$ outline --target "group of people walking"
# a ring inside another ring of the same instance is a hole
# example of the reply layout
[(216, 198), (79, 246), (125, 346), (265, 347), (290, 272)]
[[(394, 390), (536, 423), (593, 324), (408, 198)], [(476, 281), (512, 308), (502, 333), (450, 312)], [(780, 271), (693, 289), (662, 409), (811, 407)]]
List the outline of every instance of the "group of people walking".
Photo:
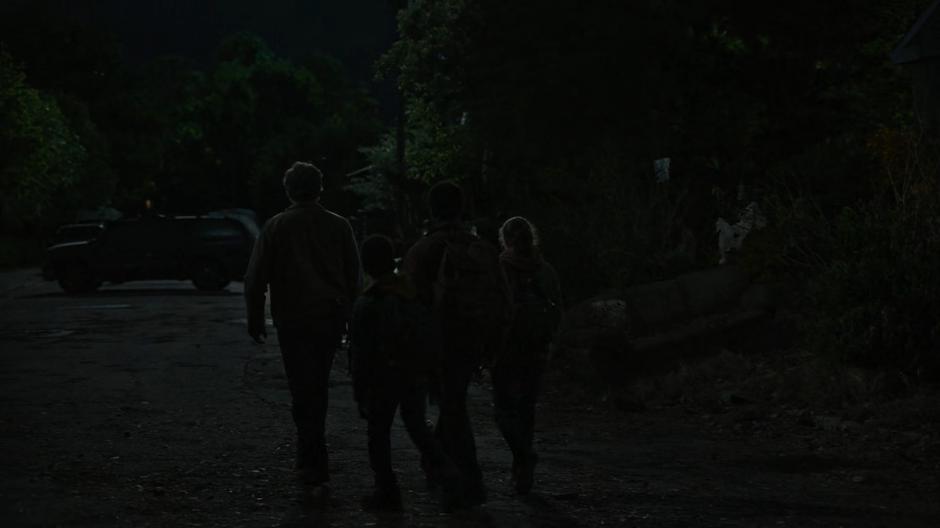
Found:
[[(461, 187), (453, 182), (439, 182), (428, 191), (431, 222), (426, 233), (399, 257), (394, 241), (382, 235), (369, 235), (359, 246), (350, 222), (319, 204), (323, 175), (313, 164), (297, 162), (284, 174), (283, 185), (291, 206), (267, 222), (256, 242), (245, 279), (248, 334), (259, 343), (266, 337), (265, 310), (267, 292), (292, 398), (291, 410), (297, 431), (297, 469), (314, 496), (326, 496), (330, 478), (325, 433), (329, 373), (343, 334), (348, 336), (354, 395), (360, 416), (367, 421), (368, 459), (376, 481), (373, 492), (363, 498), (366, 509), (400, 510), (403, 504), (391, 458), (390, 433), (396, 411), (421, 455), (421, 468), (431, 488), (438, 490), (445, 512), (486, 503), (486, 493), (467, 405), (469, 384), (481, 365), (490, 369), (496, 423), (512, 454), (511, 478), (516, 492), (526, 494), (532, 487), (538, 458), (533, 448), (535, 409), (539, 386), (553, 339), (560, 324), (562, 298), (557, 273), (540, 255), (537, 231), (527, 219), (517, 216), (504, 221), (499, 231), (499, 247), (479, 237), (471, 227), (463, 223), (464, 197)], [(426, 415), (429, 400), (437, 405), (440, 413), (432, 426)]]

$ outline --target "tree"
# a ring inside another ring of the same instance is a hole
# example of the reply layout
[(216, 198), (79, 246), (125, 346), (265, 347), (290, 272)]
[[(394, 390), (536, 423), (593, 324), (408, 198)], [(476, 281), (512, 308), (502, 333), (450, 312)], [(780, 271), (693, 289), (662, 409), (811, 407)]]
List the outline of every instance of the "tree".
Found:
[(202, 184), (214, 189), (226, 189), (226, 194), (214, 194), (219, 205), (231, 206), (248, 204), (267, 214), (277, 211), (284, 201), (279, 177), (293, 161), (304, 159), (315, 162), (326, 174), (326, 193), (333, 201), (348, 202), (342, 189), (345, 174), (359, 168), (363, 163), (358, 147), (374, 142), (379, 128), (374, 105), (362, 90), (351, 85), (335, 62), (323, 57), (310, 56), (299, 66), (275, 56), (258, 37), (247, 34), (235, 35), (220, 45), (217, 63), (209, 76), (201, 107), (209, 165), (202, 176)]
[[(684, 222), (702, 241), (712, 238), (714, 217), (726, 213), (712, 195), (713, 187), (732, 193), (739, 183), (760, 187), (782, 177), (831, 204), (861, 196), (872, 168), (865, 138), (882, 124), (896, 121), (906, 107), (907, 90), (898, 71), (887, 62), (887, 52), (907, 28), (917, 0), (839, 2), (822, 5), (810, 1), (773, 5), (728, 0), (700, 5), (676, 0), (548, 5), (531, 1), (413, 0), (399, 12), (400, 38), (382, 61), (384, 69), (396, 76), (409, 104), (410, 146), (422, 145), (409, 160), (426, 178), (459, 177), (474, 189), (480, 216), (514, 210), (537, 218), (560, 244), (569, 236), (574, 249), (585, 233), (636, 233), (627, 238), (599, 234), (595, 254), (608, 250), (619, 255), (582, 274), (610, 280), (614, 268), (642, 268), (639, 258), (656, 261)], [(671, 156), (674, 168), (669, 194), (681, 201), (674, 216), (651, 209), (653, 159)], [(648, 215), (670, 218), (676, 225), (655, 227)], [(661, 270), (648, 273), (626, 272), (633, 280), (666, 272)]]
[(41, 221), (49, 222), (61, 219), (63, 215), (53, 210), (55, 194), (75, 188), (86, 159), (86, 152), (53, 98), (43, 94), (28, 85), (22, 69), (7, 52), (0, 51), (0, 217), (5, 231), (12, 233), (23, 231), (35, 233), (39, 231), (37, 223)]

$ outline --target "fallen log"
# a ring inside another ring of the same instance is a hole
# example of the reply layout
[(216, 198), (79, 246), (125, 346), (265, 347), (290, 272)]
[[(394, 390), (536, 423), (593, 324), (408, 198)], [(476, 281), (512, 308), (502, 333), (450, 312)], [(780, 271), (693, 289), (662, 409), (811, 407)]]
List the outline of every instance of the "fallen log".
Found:
[(718, 349), (729, 340), (746, 334), (748, 329), (758, 328), (775, 314), (778, 296), (774, 286), (760, 283), (755, 284), (744, 270), (734, 265), (726, 265), (681, 275), (673, 279), (637, 285), (619, 292), (609, 291), (574, 305), (567, 311), (560, 339), (562, 348), (585, 351), (603, 379), (614, 382), (653, 370), (660, 370), (684, 358), (704, 355)]

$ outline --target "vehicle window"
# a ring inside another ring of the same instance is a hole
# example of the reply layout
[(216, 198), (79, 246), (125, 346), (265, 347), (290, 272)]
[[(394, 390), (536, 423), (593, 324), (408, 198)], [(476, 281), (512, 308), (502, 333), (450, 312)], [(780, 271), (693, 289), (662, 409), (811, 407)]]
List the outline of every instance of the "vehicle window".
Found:
[(54, 236), (53, 243), (61, 243), (88, 240), (93, 240), (99, 235), (102, 230), (101, 226), (94, 225), (88, 226), (65, 226), (58, 228)]
[(237, 240), (241, 240), (245, 238), (244, 230), (238, 223), (222, 219), (205, 219), (197, 222), (193, 230), (193, 236), (202, 241)]
[(117, 223), (108, 229), (107, 240), (109, 246), (117, 247), (145, 249), (149, 251), (156, 250), (160, 251), (173, 248), (179, 245), (178, 228), (175, 222), (159, 219), (144, 219)]

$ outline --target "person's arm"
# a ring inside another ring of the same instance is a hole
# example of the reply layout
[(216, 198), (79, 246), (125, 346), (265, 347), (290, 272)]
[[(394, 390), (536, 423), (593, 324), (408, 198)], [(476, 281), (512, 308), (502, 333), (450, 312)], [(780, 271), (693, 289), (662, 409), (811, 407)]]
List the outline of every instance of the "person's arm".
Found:
[(265, 322), (265, 314), (266, 294), (270, 276), (269, 271), (270, 266), (269, 243), (269, 231), (266, 227), (258, 237), (255, 242), (244, 280), (244, 291), (246, 303), (247, 331), (251, 338), (260, 343), (266, 335)]
[(418, 298), (424, 305), (430, 307), (433, 303), (433, 285), (431, 281), (428, 277), (427, 263), (431, 242), (426, 238), (422, 238), (413, 244), (407, 251), (404, 256), (402, 263), (402, 269), (405, 274), (409, 276), (416, 289)]
[(344, 263), (345, 282), (347, 289), (348, 302), (352, 305), (363, 290), (363, 273), (358, 246), (352, 226), (346, 221), (347, 236), (344, 239), (343, 253)]
[(565, 324), (565, 306), (559, 277), (554, 267), (546, 261), (543, 266), (542, 274), (545, 293), (548, 297), (555, 305), (558, 311), (559, 317), (558, 324), (555, 330), (553, 338), (549, 344), (548, 351), (548, 359), (552, 357), (560, 341), (560, 337)]
[(349, 356), (353, 386), (353, 394), (361, 417), (366, 417), (368, 413), (369, 388), (372, 384), (372, 374), (371, 361), (375, 356), (375, 335), (377, 331), (370, 315), (374, 310), (370, 310), (366, 298), (361, 298), (354, 304), (350, 327), (350, 352)]
[(546, 293), (551, 301), (552, 300), (561, 311), (564, 312), (564, 300), (559, 277), (554, 267), (545, 261), (545, 273)]
[(513, 287), (509, 271), (502, 261), (498, 259), (496, 264), (498, 269), (499, 281), (501, 292), (505, 305), (505, 312), (504, 316), (507, 321), (511, 320), (512, 316), (512, 308), (515, 301), (513, 293)]

